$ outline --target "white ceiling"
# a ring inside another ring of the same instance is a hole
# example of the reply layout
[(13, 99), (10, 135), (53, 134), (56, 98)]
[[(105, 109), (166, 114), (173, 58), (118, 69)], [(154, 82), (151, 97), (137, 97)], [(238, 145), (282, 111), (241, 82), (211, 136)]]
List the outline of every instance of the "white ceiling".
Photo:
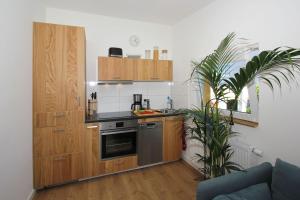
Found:
[(51, 7), (78, 11), (92, 13), (96, 14), (129, 19), (152, 22), (164, 24), (171, 25), (192, 13), (202, 8), (214, 0), (43, 0), (46, 2), (46, 6)]

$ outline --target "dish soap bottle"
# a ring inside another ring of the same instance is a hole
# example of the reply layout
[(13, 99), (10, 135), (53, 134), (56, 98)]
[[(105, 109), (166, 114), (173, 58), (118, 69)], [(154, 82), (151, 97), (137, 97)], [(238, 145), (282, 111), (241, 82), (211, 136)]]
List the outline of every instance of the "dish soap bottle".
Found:
[(171, 99), (168, 95), (167, 100), (167, 109), (172, 109), (171, 106)]

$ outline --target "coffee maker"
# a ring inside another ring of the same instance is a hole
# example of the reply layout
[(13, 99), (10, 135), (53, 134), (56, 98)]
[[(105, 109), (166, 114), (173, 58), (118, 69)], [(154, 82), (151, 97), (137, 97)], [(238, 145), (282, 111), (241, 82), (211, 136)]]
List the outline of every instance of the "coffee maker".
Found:
[(133, 104), (131, 106), (131, 110), (134, 111), (142, 110), (143, 109), (142, 104), (142, 94), (133, 94)]

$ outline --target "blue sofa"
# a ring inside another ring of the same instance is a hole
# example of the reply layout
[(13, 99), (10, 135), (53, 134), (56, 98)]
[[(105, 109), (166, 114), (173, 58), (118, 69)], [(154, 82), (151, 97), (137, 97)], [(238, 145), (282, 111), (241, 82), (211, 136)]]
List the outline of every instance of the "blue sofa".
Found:
[(263, 163), (257, 166), (248, 169), (244, 172), (236, 172), (223, 176), (200, 182), (197, 188), (197, 200), (300, 200), (300, 168), (296, 166), (283, 161), (278, 158), (274, 167), (269, 163)]

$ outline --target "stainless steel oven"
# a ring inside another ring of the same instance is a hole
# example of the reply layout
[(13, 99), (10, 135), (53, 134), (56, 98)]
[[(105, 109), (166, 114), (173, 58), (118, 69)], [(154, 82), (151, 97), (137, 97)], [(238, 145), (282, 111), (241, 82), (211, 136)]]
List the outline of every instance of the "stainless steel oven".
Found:
[(100, 140), (101, 148), (100, 146), (101, 154), (100, 159), (108, 159), (123, 156), (135, 154), (137, 153), (137, 140), (138, 124), (137, 120), (125, 120), (121, 121), (100, 122)]

